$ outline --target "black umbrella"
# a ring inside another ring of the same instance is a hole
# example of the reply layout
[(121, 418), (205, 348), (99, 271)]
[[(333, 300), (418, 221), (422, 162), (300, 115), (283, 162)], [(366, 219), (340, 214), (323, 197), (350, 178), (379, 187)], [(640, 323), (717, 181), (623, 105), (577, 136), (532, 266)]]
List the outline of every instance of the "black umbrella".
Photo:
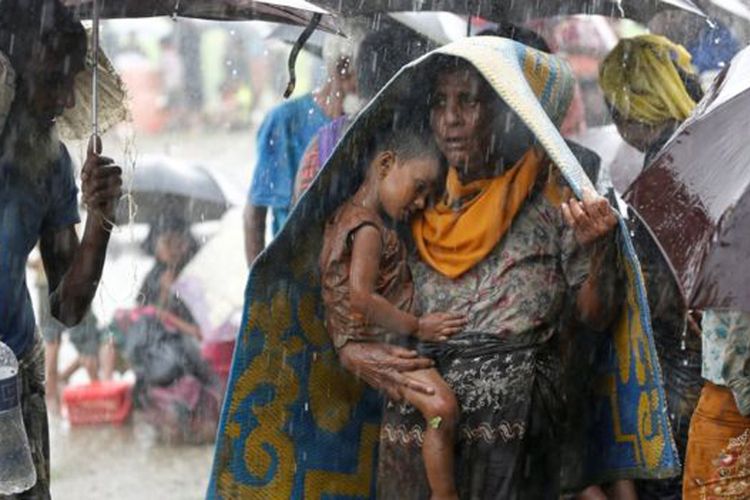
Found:
[(125, 180), (125, 191), (129, 196), (119, 206), (118, 221), (124, 222), (147, 223), (157, 219), (162, 214), (167, 213), (180, 215), (184, 219), (190, 222), (197, 222), (220, 219), (226, 211), (230, 203), (220, 183), (210, 170), (202, 166), (186, 163), (163, 157), (147, 157), (138, 161), (131, 178)]
[(532, 0), (528, 1), (510, 0), (365, 0), (352, 1), (331, 0), (312, 0), (311, 2), (324, 8), (348, 16), (404, 11), (446, 11), (462, 15), (473, 15), (493, 21), (503, 20), (520, 24), (529, 19), (563, 15), (586, 14), (628, 18), (646, 23), (658, 11), (670, 9), (681, 9), (705, 17), (705, 13), (691, 0)]
[(635, 181), (624, 197), (648, 226), (671, 264), (688, 304), (695, 308), (728, 308), (750, 311), (750, 142), (746, 133), (750, 128), (750, 47), (738, 54), (719, 76), (692, 116), (686, 121), (650, 165)]
[[(337, 31), (333, 19), (327, 11), (304, 0), (110, 0), (99, 4), (101, 18), (132, 18), (165, 16), (197, 18), (215, 20), (258, 20), (304, 26), (308, 25), (314, 15), (321, 14), (322, 18), (319, 27), (332, 32)], [(93, 13), (93, 0), (62, 0), (65, 4), (74, 9), (80, 18), (91, 18)]]

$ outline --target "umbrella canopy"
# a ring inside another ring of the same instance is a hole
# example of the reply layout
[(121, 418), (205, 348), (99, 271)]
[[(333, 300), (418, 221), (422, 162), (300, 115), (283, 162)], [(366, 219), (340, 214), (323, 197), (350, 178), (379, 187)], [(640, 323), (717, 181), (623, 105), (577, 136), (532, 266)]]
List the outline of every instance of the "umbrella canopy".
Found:
[(750, 47), (738, 54), (717, 79), (690, 119), (685, 122), (651, 165), (638, 178), (624, 196), (649, 227), (671, 264), (688, 304), (696, 308), (729, 308), (750, 311), (750, 190), (750, 144), (743, 132), (750, 128)]
[(222, 219), (217, 233), (199, 251), (184, 268), (172, 288), (187, 306), (201, 329), (204, 341), (213, 342), (233, 341), (240, 326), (247, 275), (243, 271), (247, 265), (245, 259), (242, 226), (242, 209), (238, 207), (228, 211)]
[(535, 18), (563, 15), (586, 14), (622, 17), (645, 22), (661, 10), (678, 8), (705, 17), (705, 13), (691, 0), (553, 0), (526, 2), (507, 0), (478, 0), (472, 1), (458, 0), (362, 0), (355, 2), (343, 2), (339, 0), (312, 0), (316, 5), (347, 15), (364, 15), (387, 12), (412, 11), (445, 11), (461, 15), (472, 15), (495, 21), (503, 20), (516, 23), (520, 23)]
[[(395, 12), (388, 14), (389, 18), (421, 35), (427, 39), (440, 45), (446, 44), (466, 36), (468, 27), (467, 19), (455, 14), (447, 12), (436, 12), (425, 11), (421, 12)], [(291, 44), (295, 43), (304, 28), (288, 25), (278, 25), (268, 34), (267, 39), (278, 39)], [(326, 34), (316, 31), (305, 44), (304, 49), (318, 57), (322, 57), (322, 48), (325, 42)], [(368, 19), (364, 17), (359, 17), (361, 23), (371, 30), (378, 30), (393, 23), (389, 20), (376, 15)], [(476, 31), (472, 26), (472, 34)]]
[[(169, 16), (189, 17), (216, 20), (259, 20), (296, 25), (308, 25), (314, 14), (323, 14), (319, 27), (333, 32), (337, 31), (333, 19), (327, 11), (304, 0), (118, 0), (116, 1), (102, 2), (100, 9), (101, 18), (131, 18)], [(91, 18), (93, 0), (63, 0), (65, 4), (74, 9), (81, 18)]]
[(125, 190), (133, 203), (121, 202), (117, 220), (149, 223), (165, 212), (176, 213), (191, 222), (196, 222), (219, 219), (226, 211), (230, 203), (218, 179), (206, 167), (183, 163), (169, 158), (155, 156), (145, 158), (139, 161), (130, 178), (125, 180)]

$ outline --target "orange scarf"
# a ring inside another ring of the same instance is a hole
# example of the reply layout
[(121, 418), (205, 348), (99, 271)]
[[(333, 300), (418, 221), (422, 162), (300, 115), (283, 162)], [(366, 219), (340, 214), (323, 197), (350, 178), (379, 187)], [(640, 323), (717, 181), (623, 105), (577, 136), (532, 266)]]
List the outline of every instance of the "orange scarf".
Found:
[(512, 168), (495, 178), (475, 181), (465, 185), (461, 184), (455, 169), (450, 168), (446, 182), (446, 192), (443, 199), (414, 220), (412, 230), (421, 258), (437, 271), (450, 278), (457, 278), (480, 262), (495, 248), (507, 231), (534, 187), (544, 156), (538, 149), (532, 148)]

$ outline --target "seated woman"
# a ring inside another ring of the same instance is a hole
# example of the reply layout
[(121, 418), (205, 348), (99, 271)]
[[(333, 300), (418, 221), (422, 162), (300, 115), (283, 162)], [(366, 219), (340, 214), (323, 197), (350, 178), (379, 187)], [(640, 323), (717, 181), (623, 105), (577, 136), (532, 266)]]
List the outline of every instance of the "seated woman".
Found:
[(130, 312), (126, 325), (125, 339), (127, 359), (136, 373), (135, 401), (142, 409), (163, 440), (182, 442), (209, 442), (215, 433), (221, 396), (218, 381), (200, 355), (199, 342), (201, 333), (190, 312), (171, 288), (179, 273), (197, 251), (199, 245), (190, 233), (189, 223), (179, 216), (167, 215), (154, 225), (147, 243), (152, 240), (156, 263), (144, 280), (138, 299), (141, 306)]
[[(461, 410), (457, 474), (460, 498), (558, 498), (560, 477), (560, 429), (563, 407), (558, 332), (567, 296), (575, 296), (575, 314), (583, 323), (600, 330), (609, 324), (615, 303), (611, 287), (616, 277), (612, 233), (617, 220), (607, 201), (589, 192), (583, 201), (564, 199), (550, 160), (515, 112), (499, 99), (473, 66), (450, 57), (434, 64), (431, 75), (430, 125), (439, 147), (450, 165), (444, 197), (414, 222), (412, 229), (416, 250), (412, 266), (417, 293), (424, 313), (447, 310), (463, 313), (470, 320), (462, 332), (443, 343), (438, 355), (438, 368), (457, 395)], [(406, 495), (410, 498), (420, 497), (422, 471), (411, 462), (426, 428), (410, 407), (391, 404), (386, 411), (381, 436), (381, 465), (379, 487), (383, 498), (394, 498), (406, 483), (418, 488)]]

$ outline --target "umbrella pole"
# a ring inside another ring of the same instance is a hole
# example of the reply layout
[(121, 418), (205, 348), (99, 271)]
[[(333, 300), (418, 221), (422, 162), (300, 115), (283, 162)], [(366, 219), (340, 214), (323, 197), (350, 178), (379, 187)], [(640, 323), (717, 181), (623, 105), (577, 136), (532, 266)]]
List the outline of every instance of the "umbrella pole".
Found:
[(98, 60), (100, 33), (99, 34), (100, 22), (100, 16), (98, 0), (93, 0), (92, 25), (92, 51), (93, 55), (92, 82), (92, 105), (91, 109), (92, 129), (92, 134), (95, 141), (99, 133), (98, 114), (98, 104), (99, 99), (98, 92)]

